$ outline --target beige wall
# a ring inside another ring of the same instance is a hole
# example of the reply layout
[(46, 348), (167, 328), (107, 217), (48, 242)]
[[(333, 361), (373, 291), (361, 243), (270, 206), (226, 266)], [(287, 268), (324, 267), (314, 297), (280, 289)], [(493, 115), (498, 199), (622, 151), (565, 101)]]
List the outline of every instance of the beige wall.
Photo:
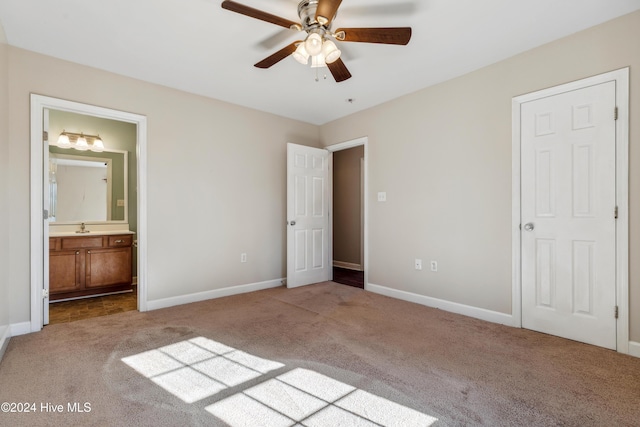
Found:
[[(286, 141), (318, 146), (319, 130), (316, 126), (143, 82), (11, 47), (9, 51), (10, 153), (10, 183), (11, 247), (9, 279), (12, 323), (29, 321), (30, 284), (29, 279), (29, 95), (35, 93), (146, 115), (148, 122), (148, 298), (153, 300), (280, 278), (286, 276), (285, 261)], [(240, 252), (247, 252), (249, 262), (240, 265)]]
[[(640, 341), (640, 263), (634, 261), (640, 254), (640, 62), (640, 11), (532, 50), (469, 74), (322, 126), (321, 135), (324, 146), (364, 136), (369, 136), (369, 155), (370, 249), (369, 282), (388, 287), (504, 313), (511, 313), (511, 101), (514, 96), (624, 67), (631, 66), (630, 181), (630, 248), (631, 340)], [(414, 271), (412, 263), (414, 258), (439, 261), (439, 272)], [(377, 203), (374, 195), (379, 191), (387, 191), (387, 203)]]
[(10, 323), (9, 314), (9, 304), (8, 295), (9, 277), (8, 273), (9, 267), (9, 255), (10, 251), (9, 232), (10, 227), (9, 216), (9, 196), (8, 192), (9, 164), (8, 121), (8, 92), (7, 69), (7, 60), (8, 50), (7, 45), (3, 43), (3, 31), (0, 25), (0, 339)]
[(361, 202), (360, 198), (361, 186), (361, 160), (364, 156), (364, 145), (345, 150), (334, 152), (333, 157), (333, 260), (357, 265), (361, 265)]

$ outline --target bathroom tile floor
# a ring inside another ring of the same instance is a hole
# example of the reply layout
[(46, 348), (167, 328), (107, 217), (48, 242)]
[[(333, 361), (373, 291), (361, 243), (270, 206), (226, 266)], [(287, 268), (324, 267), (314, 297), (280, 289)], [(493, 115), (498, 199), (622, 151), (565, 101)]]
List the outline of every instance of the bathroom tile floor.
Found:
[(84, 319), (103, 316), (128, 311), (137, 310), (137, 290), (135, 286), (132, 292), (103, 296), (51, 303), (49, 307), (50, 324), (66, 323)]

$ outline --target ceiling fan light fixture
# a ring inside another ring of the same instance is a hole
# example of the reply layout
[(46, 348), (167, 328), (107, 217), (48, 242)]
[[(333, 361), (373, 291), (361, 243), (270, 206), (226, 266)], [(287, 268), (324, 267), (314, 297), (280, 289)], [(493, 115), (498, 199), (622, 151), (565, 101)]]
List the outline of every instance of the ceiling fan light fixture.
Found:
[(322, 50), (323, 41), (321, 35), (317, 33), (310, 33), (306, 40), (304, 44), (306, 50), (310, 56), (314, 56), (319, 54)]
[(295, 51), (292, 55), (293, 56), (295, 60), (304, 65), (308, 65), (309, 54), (306, 50), (305, 47), (305, 43), (300, 43), (297, 47)]
[(330, 64), (334, 62), (339, 59), (341, 55), (341, 51), (337, 47), (331, 40), (326, 40), (323, 45), (322, 52), (324, 59), (327, 64)]

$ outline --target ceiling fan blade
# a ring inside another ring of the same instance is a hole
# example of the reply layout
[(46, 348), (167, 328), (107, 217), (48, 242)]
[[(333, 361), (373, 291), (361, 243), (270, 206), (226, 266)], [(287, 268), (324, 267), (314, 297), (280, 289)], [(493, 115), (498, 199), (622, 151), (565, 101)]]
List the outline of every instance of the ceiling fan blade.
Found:
[(299, 23), (267, 13), (257, 9), (234, 2), (235, 1), (226, 0), (222, 2), (222, 8), (247, 16), (264, 21), (287, 28), (296, 27), (300, 27)]
[(342, 59), (338, 58), (335, 62), (328, 64), (327, 65), (335, 80), (338, 83), (346, 80), (352, 77), (351, 73), (347, 69)]
[(287, 46), (275, 53), (254, 65), (255, 67), (264, 69), (269, 68), (292, 54), (297, 49), (297, 44), (302, 43), (302, 41), (296, 41)]
[[(411, 38), (412, 32), (411, 27), (394, 27), (392, 28), (343, 28), (339, 29), (335, 32), (337, 40), (349, 42), (357, 42), (374, 43), (404, 45), (408, 44)], [(341, 33), (344, 33), (344, 37), (341, 37)]]
[(315, 19), (321, 24), (326, 26), (333, 20), (340, 5), (343, 0), (319, 0), (316, 11)]

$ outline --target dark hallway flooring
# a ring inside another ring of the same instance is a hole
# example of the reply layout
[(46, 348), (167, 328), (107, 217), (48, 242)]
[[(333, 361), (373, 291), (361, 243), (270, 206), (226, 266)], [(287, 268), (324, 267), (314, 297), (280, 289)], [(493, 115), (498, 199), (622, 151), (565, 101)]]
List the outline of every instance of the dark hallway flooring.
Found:
[(354, 287), (364, 289), (364, 271), (359, 271), (353, 270), (337, 267), (333, 267), (333, 282), (334, 282)]

